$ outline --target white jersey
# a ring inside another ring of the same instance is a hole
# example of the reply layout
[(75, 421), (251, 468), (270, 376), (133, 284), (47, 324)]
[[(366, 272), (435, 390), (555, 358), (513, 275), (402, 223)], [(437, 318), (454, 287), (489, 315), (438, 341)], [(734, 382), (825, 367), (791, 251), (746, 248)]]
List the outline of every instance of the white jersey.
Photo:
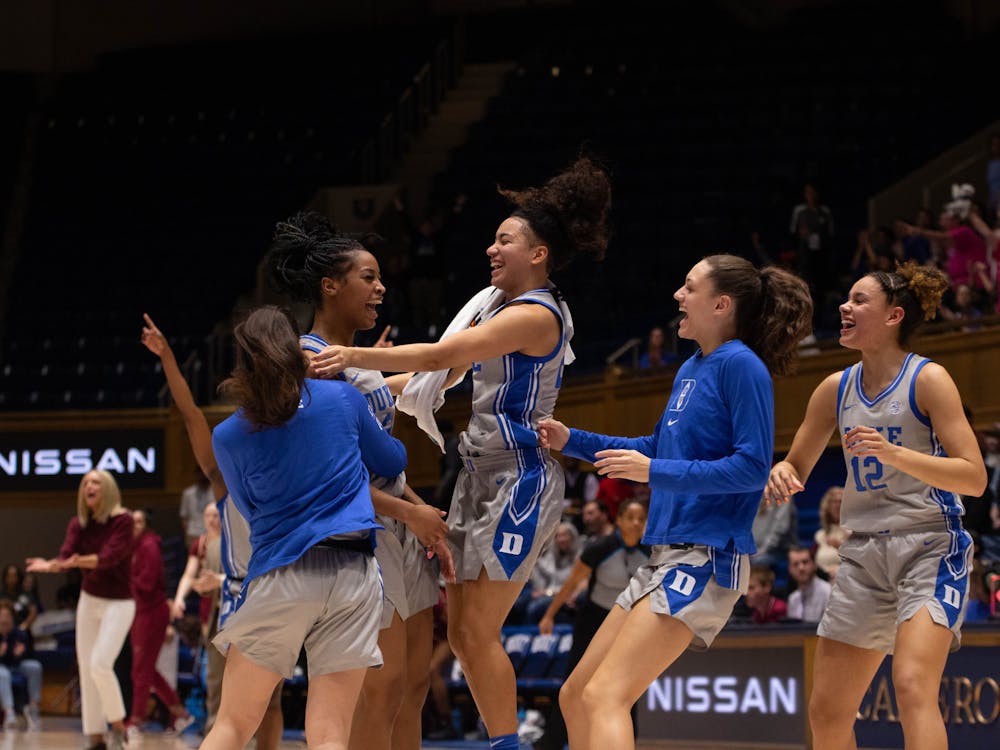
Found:
[(216, 503), (220, 518), (221, 534), (221, 560), (225, 581), (221, 591), (218, 628), (221, 629), (229, 615), (235, 610), (238, 603), (243, 582), (247, 574), (252, 551), (250, 540), (250, 525), (227, 494)]
[[(868, 534), (895, 534), (902, 531), (957, 529), (964, 510), (957, 494), (932, 487), (908, 474), (881, 462), (874, 456), (853, 456), (844, 449), (844, 457), (848, 470), (841, 515), (841, 525), (855, 533)], [(869, 399), (862, 389), (862, 363), (855, 364), (844, 371), (838, 388), (837, 415), (841, 436), (857, 425), (875, 428), (889, 443), (934, 456), (944, 456), (945, 452), (928, 418), (918, 410), (915, 394), (916, 379), (921, 369), (931, 360), (909, 353), (894, 380), (880, 393)]]
[(514, 450), (533, 450), (537, 448), (536, 428), (540, 420), (553, 414), (562, 377), (564, 354), (568, 341), (565, 322), (562, 316), (555, 289), (535, 289), (507, 302), (482, 318), (486, 320), (512, 304), (539, 304), (549, 309), (560, 323), (560, 338), (553, 350), (545, 356), (535, 357), (515, 352), (481, 362), (472, 363), (473, 391), (472, 415), (467, 431), (462, 434), (460, 450), (464, 456), (479, 456)]
[[(370, 409), (387, 433), (391, 434), (394, 424), (396, 411), (394, 398), (381, 371), (352, 368), (347, 368), (341, 374), (342, 378), (365, 396)], [(397, 498), (402, 496), (406, 478), (404, 472), (393, 478), (371, 476), (371, 484)], [(300, 336), (300, 345), (303, 350), (318, 353), (328, 345), (320, 336), (311, 333)]]

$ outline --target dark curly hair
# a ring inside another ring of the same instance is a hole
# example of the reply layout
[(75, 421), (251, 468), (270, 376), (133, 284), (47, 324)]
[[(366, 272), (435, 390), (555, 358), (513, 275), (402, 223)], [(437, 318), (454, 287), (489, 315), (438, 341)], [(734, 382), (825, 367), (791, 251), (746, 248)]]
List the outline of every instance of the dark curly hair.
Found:
[(868, 274), (878, 282), (885, 295), (890, 306), (899, 306), (904, 310), (904, 316), (899, 328), (899, 344), (905, 346), (922, 323), (935, 317), (943, 295), (948, 288), (948, 280), (942, 272), (933, 266), (921, 265), (911, 260), (903, 264), (898, 263), (895, 272), (875, 271)]
[(791, 272), (772, 266), (759, 269), (742, 257), (720, 253), (704, 258), (710, 269), (710, 277), (717, 293), (732, 296), (736, 307), (737, 337), (759, 356), (772, 374), (783, 375), (791, 372), (799, 342), (811, 332), (813, 304), (806, 282)]
[(314, 211), (304, 211), (277, 223), (266, 261), (272, 286), (278, 291), (289, 295), (292, 299), (320, 305), (322, 301), (322, 278), (341, 278), (349, 271), (359, 250), (371, 250), (379, 245), (383, 238), (373, 233), (349, 233), (340, 231), (328, 217)]
[(596, 261), (604, 258), (610, 235), (608, 223), (611, 205), (611, 186), (607, 171), (587, 156), (578, 158), (570, 167), (550, 179), (541, 187), (531, 187), (521, 190), (505, 189), (498, 186), (498, 192), (515, 206), (510, 215), (526, 220), (534, 234), (549, 247), (548, 270), (562, 269), (579, 254), (591, 255)]

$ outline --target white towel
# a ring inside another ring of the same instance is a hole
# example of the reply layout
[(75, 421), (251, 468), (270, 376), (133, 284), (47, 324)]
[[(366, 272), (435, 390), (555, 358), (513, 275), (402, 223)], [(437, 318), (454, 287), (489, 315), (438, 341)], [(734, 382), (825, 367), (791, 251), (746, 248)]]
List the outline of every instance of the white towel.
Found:
[[(444, 453), (444, 440), (437, 426), (434, 414), (445, 402), (444, 386), (449, 370), (416, 373), (397, 398), (396, 406), (399, 410), (415, 417), (418, 425), (439, 447)], [(490, 285), (480, 291), (467, 302), (446, 328), (439, 340), (465, 329), (476, 319), (492, 312), (504, 303), (504, 293)], [(573, 334), (573, 322), (568, 306), (560, 299), (559, 304), (564, 323), (564, 335), (567, 341), (564, 357), (564, 364), (571, 364), (576, 358), (568, 342)]]

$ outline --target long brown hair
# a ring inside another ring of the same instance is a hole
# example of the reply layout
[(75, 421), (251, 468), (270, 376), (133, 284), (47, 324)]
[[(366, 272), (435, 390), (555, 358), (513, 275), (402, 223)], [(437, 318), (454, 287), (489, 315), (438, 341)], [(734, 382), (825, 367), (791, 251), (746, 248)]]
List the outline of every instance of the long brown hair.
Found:
[(234, 329), (236, 352), (236, 365), (229, 378), (221, 384), (220, 389), (236, 399), (246, 418), (259, 430), (282, 425), (295, 415), (299, 406), (306, 372), (306, 363), (299, 346), (297, 326), (294, 321), (286, 312), (275, 306), (265, 306), (255, 310)]
[(783, 269), (771, 266), (759, 270), (743, 257), (725, 254), (705, 257), (710, 269), (710, 277), (718, 294), (731, 295), (736, 305), (737, 337), (759, 356), (773, 375), (784, 375), (791, 372), (799, 342), (811, 332), (813, 305), (806, 283), (797, 276)]

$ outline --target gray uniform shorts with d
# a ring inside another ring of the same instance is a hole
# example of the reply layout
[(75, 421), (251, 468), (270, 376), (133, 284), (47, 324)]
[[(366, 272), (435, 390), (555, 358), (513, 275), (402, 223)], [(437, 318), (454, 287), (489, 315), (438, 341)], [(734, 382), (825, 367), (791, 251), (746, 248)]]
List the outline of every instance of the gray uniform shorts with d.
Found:
[(252, 580), (242, 602), (213, 641), (221, 651), (232, 644), (253, 663), (286, 678), (292, 677), (300, 651), (304, 645), (311, 676), (382, 665), (382, 656), (377, 644), (382, 610), (382, 588), (376, 560), (372, 554), (349, 549), (321, 545), (309, 549), (296, 562), (272, 570)]

